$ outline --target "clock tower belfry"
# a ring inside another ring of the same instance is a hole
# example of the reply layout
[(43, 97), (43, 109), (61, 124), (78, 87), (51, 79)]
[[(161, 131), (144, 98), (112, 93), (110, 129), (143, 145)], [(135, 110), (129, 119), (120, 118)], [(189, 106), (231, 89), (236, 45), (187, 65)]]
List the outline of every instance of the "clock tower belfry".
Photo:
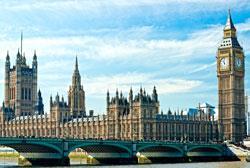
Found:
[(218, 106), (218, 113), (219, 137), (221, 141), (228, 140), (235, 142), (240, 142), (245, 138), (246, 134), (245, 108), (244, 101), (244, 75), (245, 71), (244, 64), (244, 55), (243, 50), (239, 43), (237, 39), (236, 32), (236, 28), (235, 28), (231, 17), (230, 10), (229, 11), (228, 16), (226, 24), (224, 28), (224, 34), (222, 42), (218, 48), (217, 55), (217, 66), (218, 88), (219, 103)]

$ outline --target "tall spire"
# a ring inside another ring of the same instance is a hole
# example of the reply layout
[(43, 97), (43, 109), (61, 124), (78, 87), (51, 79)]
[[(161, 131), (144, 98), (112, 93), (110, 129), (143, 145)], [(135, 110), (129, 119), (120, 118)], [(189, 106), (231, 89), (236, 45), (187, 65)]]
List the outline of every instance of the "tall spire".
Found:
[(78, 71), (78, 59), (76, 54), (75, 67), (75, 71)]
[(80, 88), (81, 84), (81, 78), (78, 67), (78, 60), (76, 55), (75, 63), (75, 67), (72, 78), (72, 86), (79, 86)]
[(228, 16), (226, 24), (224, 28), (224, 30), (236, 30), (235, 26), (234, 26), (231, 16), (231, 12), (229, 8), (228, 12)]
[(224, 28), (224, 33), (223, 40), (220, 44), (219, 48), (226, 48), (230, 47), (239, 48), (241, 49), (242, 48), (239, 43), (237, 39), (236, 30), (236, 29), (233, 23), (231, 15), (230, 8), (228, 11), (228, 15), (226, 24)]
[(23, 36), (23, 32), (21, 30), (21, 56), (22, 54), (22, 48)]
[(38, 94), (39, 98), (41, 96), (41, 92), (39, 87)]
[(8, 61), (10, 61), (9, 53), (8, 49), (7, 52), (6, 61), (10, 62)]

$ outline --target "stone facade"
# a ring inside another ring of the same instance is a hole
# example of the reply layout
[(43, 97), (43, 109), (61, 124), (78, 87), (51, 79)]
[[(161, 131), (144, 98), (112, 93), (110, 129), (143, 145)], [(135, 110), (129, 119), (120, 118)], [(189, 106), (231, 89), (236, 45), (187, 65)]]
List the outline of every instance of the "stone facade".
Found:
[(219, 113), (218, 118), (219, 122), (220, 140), (229, 140), (235, 142), (241, 141), (245, 138), (246, 134), (246, 127), (245, 110), (244, 97), (245, 93), (244, 86), (244, 75), (245, 71), (244, 64), (244, 53), (242, 48), (238, 42), (236, 34), (236, 30), (232, 21), (231, 15), (229, 10), (229, 13), (226, 25), (224, 29), (224, 35), (223, 40), (220, 45), (218, 49), (217, 56), (217, 66), (218, 86), (219, 106), (218, 104)]
[(147, 94), (146, 91), (141, 88), (139, 93), (134, 96), (132, 88), (130, 89), (128, 99), (122, 93), (117, 90), (114, 97), (110, 97), (109, 91), (107, 94), (106, 100), (107, 108), (107, 114), (94, 116), (92, 111), (88, 116), (85, 110), (85, 93), (81, 84), (81, 79), (78, 67), (78, 63), (76, 58), (75, 69), (72, 78), (72, 84), (69, 88), (68, 95), (68, 102), (57, 94), (54, 100), (50, 96), (50, 113), (48, 114), (43, 112), (43, 104), (40, 90), (39, 89), (36, 105), (36, 111), (33, 113), (20, 113), (23, 115), (12, 115), (7, 111), (15, 111), (10, 106), (6, 106), (4, 102), (0, 115), (0, 124), (1, 136), (20, 136), (43, 137), (80, 138), (116, 139), (127, 140), (158, 140), (181, 141), (207, 141), (216, 139), (216, 123), (210, 114), (206, 114), (200, 109), (199, 114), (192, 116), (174, 113), (170, 111), (166, 114), (159, 114), (159, 102), (156, 87), (154, 87), (151, 95)]
[(237, 141), (241, 141), (245, 134), (244, 105), (244, 55), (242, 49), (238, 43), (236, 37), (236, 31), (232, 23), (230, 14), (229, 19), (224, 30), (224, 38), (223, 42), (219, 48), (217, 57), (219, 88), (219, 126), (212, 113), (204, 111), (200, 106), (197, 113), (193, 113), (192, 115), (169, 111), (164, 114), (159, 112), (160, 104), (156, 87), (154, 87), (151, 95), (141, 88), (138, 94), (134, 94), (131, 87), (128, 98), (117, 90), (114, 97), (111, 97), (108, 90), (106, 100), (106, 114), (102, 115), (94, 115), (92, 110), (89, 114), (86, 114), (85, 101), (85, 93), (81, 84), (81, 77), (78, 68), (78, 61), (76, 60), (74, 72), (72, 78), (72, 82), (68, 92), (68, 102), (57, 94), (54, 100), (50, 96), (50, 114), (44, 113), (41, 92), (39, 91), (37, 96), (37, 58), (35, 53), (31, 69), (26, 64), (25, 57), (18, 52), (16, 61), (17, 65), (10, 68), (9, 54), (7, 53), (5, 71), (5, 99), (2, 107), (0, 111), (0, 136), (20, 136), (43, 137), (78, 138), (116, 139), (121, 140), (152, 140), (210, 142), (211, 141), (217, 141), (219, 137), (224, 137), (219, 140), (230, 139)]

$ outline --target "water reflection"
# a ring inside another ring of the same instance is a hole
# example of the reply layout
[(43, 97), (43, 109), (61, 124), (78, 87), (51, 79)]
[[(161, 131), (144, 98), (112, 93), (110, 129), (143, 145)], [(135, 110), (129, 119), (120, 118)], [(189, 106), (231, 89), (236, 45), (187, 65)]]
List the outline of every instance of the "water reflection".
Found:
[[(190, 163), (186, 163), (166, 164), (156, 164), (136, 165), (130, 165), (114, 166), (108, 165), (110, 166), (85, 166), (83, 167), (97, 168), (104, 167), (109, 168), (107, 167), (120, 168), (250, 168), (250, 163), (243, 161), (238, 161), (236, 162), (210, 162)], [(0, 167), (17, 166), (17, 158), (1, 157), (0, 160)], [(82, 160), (77, 160), (75, 159), (70, 161), (72, 162), (70, 163), (78, 165), (78, 166), (71, 165), (71, 167), (75, 167), (79, 168), (79, 163), (80, 164), (84, 165), (84, 161)]]

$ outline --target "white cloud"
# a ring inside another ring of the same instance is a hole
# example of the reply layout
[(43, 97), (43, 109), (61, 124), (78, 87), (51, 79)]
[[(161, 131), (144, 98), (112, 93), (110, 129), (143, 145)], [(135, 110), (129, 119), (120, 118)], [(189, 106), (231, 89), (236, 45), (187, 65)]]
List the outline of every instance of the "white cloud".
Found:
[(216, 65), (216, 61), (210, 64), (204, 64), (198, 67), (193, 69), (193, 70), (189, 72), (190, 74), (195, 73), (201, 71), (202, 71)]
[[(189, 92), (203, 85), (207, 85), (203, 82), (198, 80), (192, 80), (193, 76), (183, 77), (185, 76), (175, 76), (169, 72), (174, 70), (176, 74), (182, 72), (188, 72), (195, 73), (210, 68), (214, 65), (214, 61), (209, 63), (207, 58), (215, 58), (217, 46), (222, 38), (223, 25), (215, 25), (205, 29), (192, 33), (185, 39), (152, 39), (143, 37), (149, 34), (153, 31), (157, 31), (155, 27), (151, 26), (138, 27), (125, 30), (113, 29), (109, 35), (104, 36), (100, 36), (103, 32), (108, 33), (110, 29), (103, 29), (94, 31), (90, 33), (92, 35), (80, 35), (81, 33), (71, 36), (67, 36), (67, 32), (65, 32), (66, 36), (54, 37), (56, 36), (46, 37), (29, 37), (24, 39), (24, 49), (29, 61), (33, 54), (33, 50), (37, 49), (38, 60), (42, 59), (48, 61), (43, 61), (44, 64), (39, 64), (39, 82), (44, 89), (45, 95), (52, 93), (54, 96), (58, 90), (60, 94), (66, 92), (71, 79), (71, 74), (74, 61), (70, 62), (67, 58), (73, 58), (76, 54), (81, 58), (85, 60), (90, 60), (97, 63), (91, 67), (93, 71), (99, 63), (103, 64), (111, 60), (115, 64), (127, 61), (125, 64), (129, 65), (133, 63), (139, 67), (145, 65), (153, 65), (154, 69), (159, 64), (163, 64), (165, 69), (157, 70), (151, 70), (147, 73), (124, 73), (130, 71), (127, 69), (123, 69), (123, 73), (114, 71), (110, 76), (100, 76), (100, 74), (95, 74), (91, 77), (87, 76), (83, 81), (86, 92), (91, 97), (98, 96), (102, 96), (106, 93), (107, 89), (114, 92), (118, 88), (126, 93), (131, 86), (138, 89), (141, 85), (149, 91), (152, 91), (153, 84), (157, 86), (159, 94), (180, 93)], [(4, 58), (6, 54), (6, 50), (10, 50), (12, 63), (17, 51), (17, 46), (21, 45), (19, 40), (6, 40), (0, 40), (1, 53), (0, 57)], [(249, 31), (249, 20), (244, 23), (236, 25), (239, 36), (248, 31)], [(246, 45), (242, 45), (246, 53), (250, 53), (250, 48)], [(165, 76), (157, 77), (155, 71), (165, 73)], [(248, 34), (244, 39), (244, 44), (249, 44)], [(132, 38), (126, 38), (126, 34), (133, 34)], [(193, 70), (184, 69), (189, 66), (194, 66)], [(89, 62), (84, 62), (80, 65), (85, 66)], [(186, 66), (180, 65), (183, 61)], [(199, 61), (198, 66), (194, 64)], [(4, 69), (3, 64), (0, 69)], [(110, 69), (113, 69), (111, 64)], [(3, 84), (3, 79), (0, 83)], [(200, 62), (201, 59), (205, 61)]]
[(199, 87), (202, 83), (201, 81), (193, 80), (178, 79), (170, 78), (157, 78), (154, 74), (134, 73), (127, 73), (125, 74), (119, 74), (111, 76), (102, 76), (90, 78), (85, 79), (86, 82), (85, 87), (87, 94), (94, 96), (102, 96), (106, 94), (107, 88), (111, 93), (115, 93), (116, 89), (122, 90), (122, 91), (126, 93), (129, 91), (130, 87), (135, 88), (139, 90), (140, 87), (145, 88), (151, 95), (151, 91), (155, 85), (157, 88), (159, 93), (162, 95), (170, 93), (182, 93), (189, 92), (196, 88), (197, 87)]
[(192, 12), (195, 10), (216, 10), (219, 8), (226, 8), (231, 7), (228, 5), (234, 6), (237, 8), (243, 7), (248, 5), (247, 0), (243, 0), (238, 2), (231, 0), (211, 0), (207, 1), (201, 0), (184, 0), (186, 1), (178, 0), (139, 0), (135, 1), (119, 0), (107, 0), (103, 1), (97, 0), (86, 0), (82, 1), (78, 0), (61, 0), (49, 1), (43, 0), (45, 1), (25, 1), (21, 3), (18, 1), (3, 1), (0, 3), (2, 8), (4, 8), (15, 11), (18, 10), (32, 10), (45, 9), (53, 11), (58, 10), (80, 10), (84, 11), (88, 10), (93, 12), (94, 9), (99, 10), (104, 8), (102, 7), (108, 7), (112, 8), (117, 7), (125, 7), (130, 8), (128, 7), (151, 6), (169, 6), (174, 4), (176, 6), (184, 6), (188, 4), (189, 6), (200, 5), (206, 6), (206, 8), (198, 9), (200, 8), (194, 8)]
[(236, 25), (236, 27), (239, 32), (243, 32), (250, 31), (250, 18), (248, 19), (243, 23), (240, 23)]
[[(104, 37), (92, 35), (92, 36), (83, 35), (63, 37), (41, 37), (25, 38), (24, 43), (24, 50), (28, 52), (25, 54), (29, 57), (33, 56), (33, 52), (36, 48), (39, 57), (46, 57), (51, 58), (55, 56), (68, 56), (72, 57), (76, 54), (87, 59), (98, 60), (111, 60), (113, 61), (117, 59), (144, 59), (144, 63), (151, 63), (153, 60), (157, 65), (157, 62), (164, 62), (178, 58), (182, 58), (182, 61), (190, 58), (194, 59), (207, 56), (216, 55), (216, 49), (222, 38), (222, 32), (223, 26), (219, 25), (215, 25), (193, 33), (189, 35), (187, 39), (181, 40), (159, 39), (146, 39), (134, 37), (133, 39), (126, 39), (124, 36), (120, 37), (112, 36)], [(0, 47), (10, 50), (12, 55), (14, 50), (15, 52), (18, 45), (19, 47), (20, 41), (19, 40), (0, 41)], [(134, 33), (140, 36), (140, 32), (143, 34), (153, 31), (158, 31), (151, 27), (144, 27), (135, 29), (121, 30), (121, 34)], [(249, 21), (236, 25), (236, 26), (241, 34), (248, 30), (249, 25)], [(250, 40), (246, 38), (243, 43), (247, 44)], [(1, 56), (4, 57), (6, 54), (2, 52)], [(244, 46), (245, 50), (249, 50), (250, 49)]]
[[(88, 59), (107, 60), (121, 59), (125, 58), (128, 59), (141, 58), (145, 58), (156, 59), (153, 61), (158, 61), (162, 62), (166, 57), (171, 58), (199, 57), (201, 55), (205, 55), (215, 53), (216, 47), (220, 38), (221, 26), (219, 26), (200, 31), (197, 33), (193, 33), (188, 39), (184, 40), (170, 40), (156, 39), (152, 40), (138, 39), (133, 39), (113, 38), (111, 37), (105, 38), (93, 36), (81, 36), (61, 37), (27, 38), (25, 39), (24, 44), (25, 51), (27, 51), (26, 56), (32, 56), (36, 48), (38, 56), (44, 57), (65, 56), (72, 56), (72, 54), (77, 53), (80, 57), (84, 57)], [(17, 46), (19, 46), (20, 41), (0, 41), (0, 47), (8, 49), (13, 52), (16, 51)], [(214, 47), (214, 51), (212, 50)], [(4, 54), (0, 54), (3, 56)]]

